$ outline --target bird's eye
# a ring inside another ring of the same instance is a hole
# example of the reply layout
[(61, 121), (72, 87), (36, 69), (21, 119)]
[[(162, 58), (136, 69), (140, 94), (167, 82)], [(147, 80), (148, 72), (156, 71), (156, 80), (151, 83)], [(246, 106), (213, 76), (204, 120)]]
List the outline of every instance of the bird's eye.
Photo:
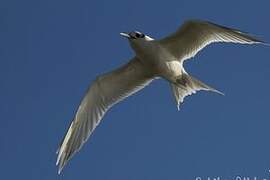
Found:
[(135, 33), (136, 38), (140, 38), (141, 36), (141, 34), (139, 33)]
[(144, 38), (146, 36), (142, 33), (140, 33), (136, 32), (135, 35), (136, 38)]

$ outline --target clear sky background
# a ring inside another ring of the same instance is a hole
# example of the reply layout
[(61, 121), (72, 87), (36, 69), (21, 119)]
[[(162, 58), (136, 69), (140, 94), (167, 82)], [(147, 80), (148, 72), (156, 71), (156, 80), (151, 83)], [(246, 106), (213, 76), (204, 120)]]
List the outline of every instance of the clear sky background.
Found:
[(99, 180), (162, 180), (166, 179), (181, 180), (194, 179), (198, 176), (220, 176), (228, 179), (237, 175), (246, 176), (270, 177), (270, 130), (269, 106), (270, 98), (270, 48), (263, 46), (253, 46), (229, 44), (217, 44), (209, 46), (198, 54), (192, 61), (188, 61), (185, 66), (189, 73), (225, 93), (224, 97), (213, 93), (201, 92), (191, 97), (187, 97), (178, 112), (168, 83), (163, 80), (156, 81), (142, 91), (111, 109), (84, 147), (68, 164), (61, 175), (57, 175), (57, 168), (55, 164), (57, 147), (65, 133), (79, 103), (89, 85), (97, 75), (111, 70), (126, 62), (135, 55), (130, 48), (126, 39), (119, 36), (119, 32), (138, 30), (158, 39), (177, 29), (183, 21), (190, 18), (203, 19), (252, 33), (270, 42), (269, 8), (270, 4), (269, 0), (253, 1), (240, 0), (212, 1), (208, 0), (200, 1), (188, 0), (158, 1), (128, 0), (116, 1), (92, 0), (68, 0), (64, 1), (52, 0), (1, 0), (0, 5), (0, 112), (1, 116), (0, 135), (0, 179), (11, 180), (23, 179), (28, 180), (84, 179)]

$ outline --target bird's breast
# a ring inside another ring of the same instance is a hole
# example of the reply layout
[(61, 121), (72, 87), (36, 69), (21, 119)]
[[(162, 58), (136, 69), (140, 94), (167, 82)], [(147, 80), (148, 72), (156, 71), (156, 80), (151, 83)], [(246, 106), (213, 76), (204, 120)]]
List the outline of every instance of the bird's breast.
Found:
[(174, 57), (164, 48), (154, 41), (146, 42), (137, 42), (131, 43), (131, 46), (135, 52), (137, 57), (144, 63), (148, 66), (152, 68), (157, 69), (162, 66), (168, 61), (170, 61), (174, 60)]

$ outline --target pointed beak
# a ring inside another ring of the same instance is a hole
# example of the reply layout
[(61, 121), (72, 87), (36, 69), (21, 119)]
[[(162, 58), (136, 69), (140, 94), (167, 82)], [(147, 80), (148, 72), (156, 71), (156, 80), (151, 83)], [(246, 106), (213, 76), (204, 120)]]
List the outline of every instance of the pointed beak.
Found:
[(127, 38), (130, 38), (130, 35), (128, 33), (122, 32), (121, 31), (120, 35)]

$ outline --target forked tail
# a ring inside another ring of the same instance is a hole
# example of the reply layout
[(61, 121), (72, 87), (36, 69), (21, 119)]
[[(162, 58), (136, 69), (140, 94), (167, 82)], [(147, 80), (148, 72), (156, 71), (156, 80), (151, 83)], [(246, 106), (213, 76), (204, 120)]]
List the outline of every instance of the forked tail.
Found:
[(183, 73), (178, 79), (177, 77), (176, 83), (171, 83), (172, 90), (175, 97), (176, 103), (177, 101), (177, 107), (179, 111), (180, 102), (181, 103), (182, 103), (185, 97), (189, 95), (195, 94), (197, 90), (198, 91), (201, 90), (210, 91), (223, 95), (224, 95), (223, 93), (209, 86), (186, 73)]

